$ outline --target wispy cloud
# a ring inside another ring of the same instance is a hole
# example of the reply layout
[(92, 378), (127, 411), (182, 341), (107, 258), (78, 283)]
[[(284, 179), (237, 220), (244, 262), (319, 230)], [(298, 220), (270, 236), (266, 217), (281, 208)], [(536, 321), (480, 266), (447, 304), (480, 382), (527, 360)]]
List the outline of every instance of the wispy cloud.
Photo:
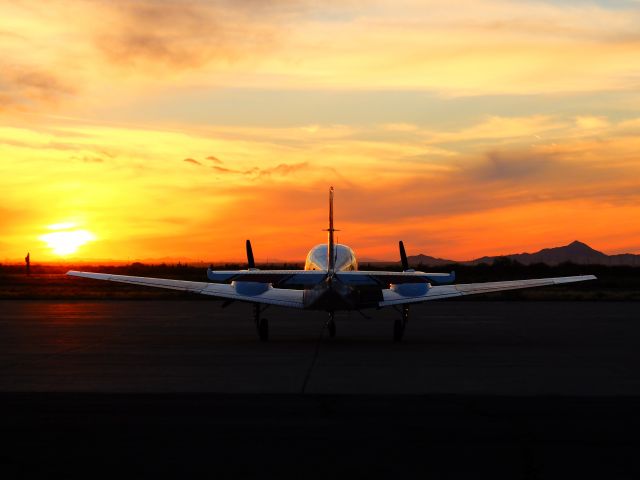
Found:
[(3, 67), (0, 71), (2, 105), (5, 109), (22, 107), (38, 111), (46, 101), (67, 99), (71, 95), (80, 95), (88, 102), (95, 104), (95, 94), (111, 89), (114, 84), (120, 95), (126, 90), (141, 93), (149, 86), (157, 86), (170, 77), (178, 83), (204, 69), (226, 76), (251, 63), (257, 58), (275, 51), (286, 29), (282, 26), (293, 19), (295, 9), (286, 11), (276, 4), (259, 6), (260, 15), (255, 15), (254, 9), (233, 2), (196, 0), (187, 2), (176, 0), (123, 2), (63, 0), (47, 6), (35, 1), (27, 0), (23, 2), (0, 2), (0, 47), (3, 52)]
[(0, 69), (0, 94), (3, 100), (0, 104), (0, 110), (15, 109), (29, 109), (42, 104), (49, 105), (71, 96), (77, 92), (75, 87), (54, 73), (35, 68), (25, 67), (13, 67), (9, 65)]
[(281, 163), (272, 167), (261, 167), (253, 166), (242, 170), (223, 167), (216, 165), (211, 167), (216, 173), (225, 174), (231, 174), (240, 175), (246, 178), (257, 179), (270, 176), (276, 176), (285, 177), (309, 168), (309, 162), (300, 162), (291, 164)]
[(104, 163), (104, 158), (96, 156), (84, 156), (80, 159), (85, 163)]
[[(291, 164), (281, 163), (274, 167), (270, 168), (257, 168), (254, 172), (259, 176), (264, 176), (279, 175), (286, 176), (291, 174), (296, 173), (309, 168), (309, 162), (301, 162), (299, 163)], [(246, 173), (253, 173), (251, 170)]]
[(225, 174), (230, 173), (239, 174), (244, 173), (241, 171), (232, 169), (219, 166), (213, 166), (212, 168), (215, 172)]
[(2, 93), (4, 105), (21, 105), (26, 100), (79, 97), (94, 106), (100, 93), (115, 92), (133, 97), (155, 93), (169, 86), (189, 88), (250, 87), (273, 89), (421, 90), (452, 96), (459, 95), (557, 93), (632, 89), (637, 85), (640, 12), (635, 8), (607, 8), (595, 5), (560, 5), (544, 2), (507, 3), (496, 0), (485, 2), (480, 10), (474, 2), (463, 2), (453, 9), (448, 2), (382, 1), (374, 5), (332, 2), (321, 6), (304, 1), (267, 2), (185, 1), (178, 0), (125, 2), (63, 0), (50, 7), (34, 1), (1, 3), (4, 15), (0, 16), (0, 41), (4, 63), (2, 83), (14, 86)]
[[(278, 32), (273, 15), (269, 15), (269, 9), (265, 9), (266, 17), (260, 22), (256, 22), (245, 9), (236, 7), (233, 3), (219, 2), (144, 1), (121, 4), (116, 8), (108, 8), (111, 19), (110, 29), (98, 29), (93, 38), (96, 47), (111, 64), (126, 67), (132, 66), (153, 69), (193, 69), (215, 61), (231, 62), (249, 53), (263, 52), (271, 46)], [(109, 6), (110, 2), (103, 2), (102, 7)]]
[(192, 158), (186, 158), (182, 161), (189, 163), (200, 166), (202, 166), (202, 163)]
[(471, 180), (481, 184), (491, 183), (496, 181), (514, 183), (530, 180), (549, 174), (559, 175), (559, 162), (555, 162), (552, 154), (529, 151), (488, 151), (481, 160), (480, 164), (465, 173)]

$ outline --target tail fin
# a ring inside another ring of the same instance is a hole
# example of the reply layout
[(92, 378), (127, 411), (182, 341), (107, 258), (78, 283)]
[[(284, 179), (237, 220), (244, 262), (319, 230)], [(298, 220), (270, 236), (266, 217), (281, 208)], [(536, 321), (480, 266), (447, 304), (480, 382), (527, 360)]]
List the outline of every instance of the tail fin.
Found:
[(407, 271), (409, 268), (408, 260), (405, 249), (403, 241), (399, 241), (399, 249), (401, 261), (401, 266), (402, 264), (403, 271)]
[(246, 250), (248, 266), (248, 269), (255, 269), (255, 262), (251, 244), (249, 240), (247, 238), (246, 243)]
[(335, 255), (334, 251), (335, 249), (334, 236), (333, 211), (333, 201), (334, 189), (331, 185), (329, 192), (329, 218), (328, 239), (327, 261), (328, 271), (333, 273), (335, 266)]

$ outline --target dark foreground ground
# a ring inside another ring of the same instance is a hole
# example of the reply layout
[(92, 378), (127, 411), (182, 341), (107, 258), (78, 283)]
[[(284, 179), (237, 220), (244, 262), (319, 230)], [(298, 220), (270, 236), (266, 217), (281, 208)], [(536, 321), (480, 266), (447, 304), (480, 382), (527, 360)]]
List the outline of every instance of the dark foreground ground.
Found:
[(391, 340), (393, 309), (374, 312), (371, 321), (356, 315), (337, 317), (338, 339), (327, 339), (323, 329), (324, 315), (277, 309), (269, 310), (272, 340), (265, 345), (256, 340), (248, 306), (236, 305), (222, 310), (216, 302), (191, 301), (139, 302), (36, 302), (0, 301), (0, 426), (3, 440), (0, 461), (4, 478), (73, 476), (118, 477), (194, 476), (201, 472), (210, 478), (243, 478), (293, 476), (301, 478), (367, 477), (426, 478), (640, 478), (640, 304), (632, 302), (443, 302), (414, 307), (405, 342), (395, 345)]

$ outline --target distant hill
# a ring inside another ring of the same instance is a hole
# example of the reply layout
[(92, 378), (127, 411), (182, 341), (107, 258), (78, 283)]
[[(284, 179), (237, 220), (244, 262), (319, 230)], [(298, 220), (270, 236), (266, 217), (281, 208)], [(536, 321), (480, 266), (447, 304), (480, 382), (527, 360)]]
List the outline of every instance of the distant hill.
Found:
[(594, 249), (581, 241), (575, 241), (567, 245), (551, 248), (546, 248), (534, 253), (523, 253), (494, 256), (487, 256), (469, 261), (455, 261), (436, 258), (420, 254), (408, 257), (409, 263), (413, 265), (424, 265), (439, 266), (454, 263), (473, 265), (484, 263), (491, 264), (498, 258), (507, 258), (525, 265), (544, 263), (548, 265), (556, 265), (567, 262), (578, 264), (587, 264), (617, 266), (640, 266), (640, 255), (628, 254), (608, 255)]
[(449, 265), (455, 263), (462, 263), (451, 260), (443, 259), (422, 254), (420, 254), (413, 256), (407, 256), (410, 265), (423, 265), (438, 266)]
[[(418, 265), (427, 265), (435, 267), (463, 263), (458, 261), (443, 259), (422, 254), (407, 257), (409, 264), (414, 267)], [(400, 260), (384, 260), (363, 258), (363, 259), (358, 258), (358, 264), (361, 269), (366, 269), (366, 265), (374, 266), (378, 268), (387, 268), (389, 267), (400, 268)]]

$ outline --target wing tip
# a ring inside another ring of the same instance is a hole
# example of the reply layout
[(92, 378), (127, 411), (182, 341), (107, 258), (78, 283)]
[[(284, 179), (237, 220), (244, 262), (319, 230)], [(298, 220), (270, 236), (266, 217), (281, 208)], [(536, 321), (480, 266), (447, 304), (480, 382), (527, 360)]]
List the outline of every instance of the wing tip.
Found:
[(596, 275), (588, 274), (590, 275), (584, 275), (572, 277), (566, 277), (571, 280), (568, 281), (587, 281), (596, 280), (598, 279)]

